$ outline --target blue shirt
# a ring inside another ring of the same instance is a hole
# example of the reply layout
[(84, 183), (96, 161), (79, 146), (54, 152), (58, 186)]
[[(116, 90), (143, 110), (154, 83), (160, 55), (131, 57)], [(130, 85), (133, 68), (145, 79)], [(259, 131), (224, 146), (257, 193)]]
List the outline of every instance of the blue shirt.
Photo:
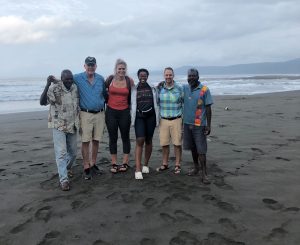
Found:
[(209, 105), (213, 104), (213, 102), (212, 97), (209, 90), (207, 86), (205, 86), (200, 83), (199, 84), (193, 91), (189, 85), (185, 85), (183, 86), (184, 94), (184, 110), (183, 114), (184, 116), (183, 121), (185, 124), (189, 124), (197, 126), (207, 126), (206, 113), (206, 106)]
[(160, 88), (162, 89), (158, 89), (159, 93), (158, 91), (159, 97), (158, 95), (160, 111), (160, 116), (164, 118), (168, 118), (177, 117), (182, 115), (183, 99), (183, 91), (181, 86), (179, 85), (174, 81), (174, 86), (170, 88), (166, 87), (165, 84)]
[(104, 98), (106, 91), (104, 83), (104, 78), (100, 75), (96, 73), (95, 72), (94, 79), (94, 80), (91, 84), (88, 80), (86, 72), (81, 72), (83, 73), (76, 74), (74, 75), (74, 79), (79, 91), (79, 102), (80, 108), (90, 110), (98, 111), (104, 108), (105, 98)]

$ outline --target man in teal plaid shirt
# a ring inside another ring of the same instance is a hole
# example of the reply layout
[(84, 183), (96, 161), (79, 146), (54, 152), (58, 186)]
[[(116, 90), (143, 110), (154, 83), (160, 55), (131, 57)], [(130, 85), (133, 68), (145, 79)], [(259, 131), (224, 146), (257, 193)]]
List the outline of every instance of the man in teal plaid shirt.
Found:
[(164, 75), (165, 81), (159, 84), (158, 89), (158, 102), (160, 109), (160, 123), (159, 130), (160, 144), (162, 147), (163, 157), (163, 161), (161, 166), (156, 170), (160, 172), (169, 169), (168, 164), (170, 147), (169, 147), (171, 139), (174, 146), (174, 150), (176, 159), (174, 173), (178, 175), (181, 171), (181, 165), (180, 167), (182, 150), (181, 145), (182, 133), (182, 123), (183, 101), (183, 91), (182, 87), (173, 80), (174, 76), (174, 72), (171, 67), (167, 67), (164, 71)]

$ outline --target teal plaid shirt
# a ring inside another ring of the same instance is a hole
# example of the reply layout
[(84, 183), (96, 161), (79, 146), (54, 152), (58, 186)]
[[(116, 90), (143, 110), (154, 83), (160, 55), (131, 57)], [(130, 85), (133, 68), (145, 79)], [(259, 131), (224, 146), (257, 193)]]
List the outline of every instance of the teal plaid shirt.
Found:
[(183, 89), (181, 86), (174, 81), (174, 86), (170, 88), (166, 88), (165, 83), (164, 84), (161, 88), (162, 89), (158, 89), (158, 102), (160, 109), (160, 116), (166, 118), (177, 117), (182, 115), (183, 109), (183, 95), (184, 97)]

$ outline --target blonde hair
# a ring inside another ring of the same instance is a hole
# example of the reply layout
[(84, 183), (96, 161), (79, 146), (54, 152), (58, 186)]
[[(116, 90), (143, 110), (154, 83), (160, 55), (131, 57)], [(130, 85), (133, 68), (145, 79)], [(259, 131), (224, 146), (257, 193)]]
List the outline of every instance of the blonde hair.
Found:
[(125, 66), (125, 75), (127, 75), (127, 64), (124, 60), (119, 58), (120, 59), (117, 59), (115, 64), (114, 71), (114, 75), (118, 74), (117, 73), (117, 66), (122, 64), (123, 65)]

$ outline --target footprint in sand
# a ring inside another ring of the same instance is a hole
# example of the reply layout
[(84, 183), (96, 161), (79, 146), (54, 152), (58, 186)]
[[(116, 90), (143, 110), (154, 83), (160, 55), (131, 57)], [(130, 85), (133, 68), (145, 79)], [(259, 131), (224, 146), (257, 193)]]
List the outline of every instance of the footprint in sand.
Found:
[(263, 155), (265, 154), (264, 151), (258, 148), (256, 148), (252, 147), (251, 150), (255, 152), (257, 152)]
[(280, 157), (276, 157), (277, 161), (278, 160), (290, 161), (291, 160), (286, 158)]
[(84, 207), (84, 202), (80, 200), (76, 200), (72, 202), (71, 205), (71, 206), (73, 210)]
[(170, 240), (169, 245), (182, 245), (189, 244), (191, 245), (196, 244), (200, 244), (200, 241), (198, 240), (196, 235), (191, 233), (187, 231), (181, 231), (177, 233), (177, 235)]
[(156, 245), (157, 244), (154, 239), (144, 238), (140, 241), (140, 245)]
[(38, 220), (43, 220), (44, 222), (48, 222), (51, 217), (52, 211), (51, 212), (52, 207), (50, 206), (47, 206), (43, 207), (37, 210), (35, 214), (35, 218)]
[(175, 193), (171, 196), (171, 200), (177, 200), (186, 201), (190, 201), (191, 199), (183, 193)]
[(170, 215), (166, 213), (160, 213), (160, 216), (165, 222), (170, 223), (175, 223), (176, 222), (176, 218), (175, 218)]
[(172, 200), (171, 201), (171, 197), (167, 197), (163, 199), (161, 203), (161, 206), (169, 205), (170, 204)]
[(150, 208), (152, 207), (158, 203), (156, 199), (152, 198), (148, 198), (143, 202), (143, 206), (144, 206), (149, 209)]
[(11, 229), (10, 232), (12, 234), (16, 234), (22, 231), (26, 228), (27, 224), (29, 224), (32, 220), (31, 218), (25, 221), (25, 222), (18, 225)]
[(44, 181), (40, 183), (40, 184), (42, 188), (43, 189), (47, 190), (52, 189), (56, 189), (58, 186), (58, 174), (53, 174), (51, 178)]
[(46, 163), (37, 163), (33, 164), (28, 165), (30, 166), (41, 166), (45, 164)]
[(231, 219), (227, 218), (220, 218), (218, 221), (218, 223), (222, 225), (222, 226), (228, 230), (232, 230), (233, 231), (237, 230), (237, 226), (235, 224)]
[(173, 213), (176, 215), (176, 220), (180, 222), (182, 222), (186, 221), (190, 222), (194, 224), (202, 224), (203, 222), (198, 218), (197, 218), (192, 215), (187, 213), (182, 210), (177, 210)]
[(214, 244), (231, 245), (246, 245), (244, 244), (246, 243), (242, 242), (235, 241), (231, 239), (226, 237), (221, 234), (213, 232), (214, 233), (209, 233), (207, 238), (203, 240), (202, 241), (200, 244)]
[(112, 193), (106, 196), (106, 199), (110, 200), (114, 200), (118, 199), (119, 195), (119, 193), (115, 192)]
[(13, 153), (24, 152), (25, 153), (27, 151), (23, 150), (14, 150), (10, 152)]
[(136, 193), (132, 193), (134, 194), (123, 194), (121, 195), (123, 202), (127, 203), (131, 203), (138, 202), (140, 199), (140, 195)]
[(262, 199), (263, 202), (266, 206), (267, 207), (273, 210), (279, 210), (283, 208), (283, 205), (279, 203), (275, 200), (269, 198), (266, 198)]
[(226, 183), (225, 184), (224, 176), (220, 175), (215, 175), (215, 181), (214, 179), (213, 184), (220, 188), (220, 189), (229, 190), (233, 190), (233, 187), (231, 186)]
[(210, 203), (215, 206), (216, 206), (225, 211), (232, 213), (236, 213), (240, 211), (240, 208), (236, 207), (232, 204), (225, 202), (216, 197), (209, 194), (204, 194), (206, 195), (202, 195), (202, 197), (205, 201)]
[(273, 228), (270, 234), (266, 237), (264, 238), (267, 240), (273, 240), (273, 239), (277, 240), (282, 239), (286, 236), (288, 235), (288, 233), (285, 229), (281, 227), (276, 227), (278, 228)]
[(92, 244), (95, 245), (112, 245), (112, 243), (106, 242), (100, 239), (98, 240), (97, 240)]
[(298, 212), (300, 209), (300, 208), (296, 207), (289, 207), (283, 210), (285, 212)]
[(38, 245), (44, 245), (53, 244), (57, 244), (59, 243), (55, 243), (55, 239), (59, 237), (61, 233), (58, 231), (51, 231), (47, 233), (46, 233), (42, 241), (37, 244)]

